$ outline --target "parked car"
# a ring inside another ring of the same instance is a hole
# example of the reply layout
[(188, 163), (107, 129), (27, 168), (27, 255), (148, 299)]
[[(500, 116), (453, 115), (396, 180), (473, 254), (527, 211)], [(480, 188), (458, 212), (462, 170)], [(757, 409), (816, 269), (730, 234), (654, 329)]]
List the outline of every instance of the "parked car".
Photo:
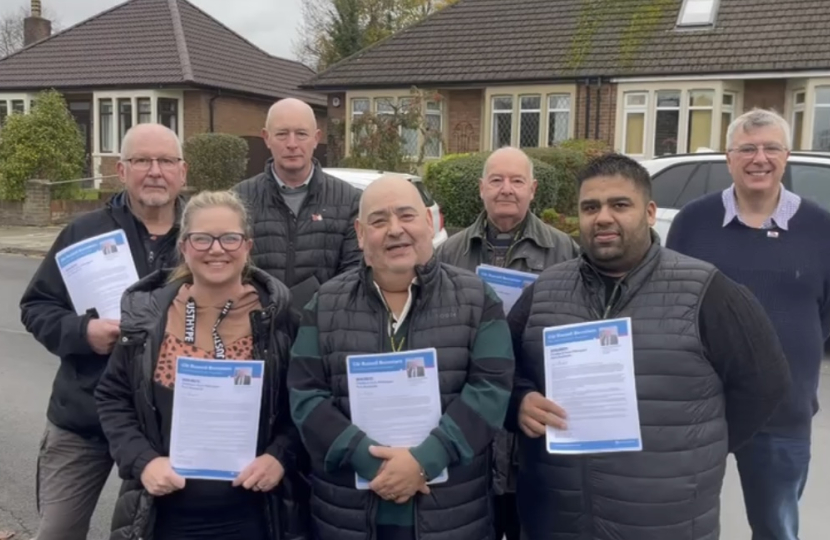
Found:
[[(664, 243), (669, 231), (673, 218), (685, 204), (706, 194), (724, 190), (733, 183), (727, 168), (725, 154), (713, 152), (701, 152), (697, 153), (665, 156), (641, 162), (652, 176), (652, 197), (658, 207), (656, 224), (654, 228)], [(830, 212), (830, 153), (808, 152), (792, 152), (783, 177), (785, 187), (805, 199), (810, 199)]]
[[(409, 174), (405, 174), (401, 176), (405, 176), (418, 190), (424, 203), (431, 211), (435, 228), (435, 234), (433, 240), (433, 246), (436, 248), (449, 238), (447, 232), (444, 226), (444, 218), (439, 205), (433, 198), (429, 191), (426, 187), (421, 177), (416, 176)], [(372, 182), (382, 176), (386, 172), (366, 169), (334, 168), (323, 168), (324, 172), (347, 182), (357, 188), (363, 190)]]

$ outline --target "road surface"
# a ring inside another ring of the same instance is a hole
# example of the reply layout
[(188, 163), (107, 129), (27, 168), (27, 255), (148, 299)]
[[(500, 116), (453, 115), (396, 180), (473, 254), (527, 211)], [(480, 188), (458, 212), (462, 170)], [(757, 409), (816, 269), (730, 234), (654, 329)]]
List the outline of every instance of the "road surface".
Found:
[[(45, 410), (58, 360), (50, 355), (24, 331), (19, 321), (18, 301), (38, 263), (38, 259), (9, 255), (0, 255), (0, 371), (0, 448), (0, 531), (11, 530), (19, 533), (15, 540), (29, 540), (37, 529), (37, 517), (34, 494), (34, 480), (36, 455), (45, 420)], [(828, 509), (830, 505), (830, 413), (820, 413), (815, 422), (810, 480), (803, 500), (801, 540), (823, 540), (827, 538)], [(721, 538), (725, 540), (749, 540), (740, 489), (732, 459), (723, 495)], [(89, 540), (106, 540), (113, 501), (117, 494), (118, 480), (113, 472), (94, 516)], [(830, 409), (830, 361), (825, 365), (821, 386), (822, 402)]]

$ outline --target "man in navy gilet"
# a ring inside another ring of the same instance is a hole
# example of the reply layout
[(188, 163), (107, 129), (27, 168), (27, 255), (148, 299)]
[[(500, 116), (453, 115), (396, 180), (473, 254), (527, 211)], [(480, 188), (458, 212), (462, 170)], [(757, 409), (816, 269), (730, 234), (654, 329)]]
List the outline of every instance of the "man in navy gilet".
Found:
[(726, 190), (705, 196), (688, 204), (675, 218), (667, 238), (669, 248), (712, 263), (726, 275), (749, 288), (765, 308), (777, 332), (787, 358), (793, 382), (790, 393), (763, 430), (736, 452), (748, 518), (753, 531), (753, 540), (798, 540), (798, 504), (806, 484), (808, 474), (812, 418), (818, 410), (817, 393), (824, 343), (830, 333), (830, 213), (786, 189), (782, 184), (788, 157), (792, 131), (786, 121), (774, 112), (756, 109), (739, 117), (729, 126), (727, 134), (727, 162), (734, 184)]

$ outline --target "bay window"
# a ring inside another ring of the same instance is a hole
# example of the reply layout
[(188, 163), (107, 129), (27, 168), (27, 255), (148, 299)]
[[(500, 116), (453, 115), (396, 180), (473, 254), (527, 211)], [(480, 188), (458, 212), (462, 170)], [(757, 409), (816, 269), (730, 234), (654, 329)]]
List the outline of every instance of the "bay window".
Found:
[(688, 106), (689, 104), (688, 113), (689, 117), (688, 122), (686, 152), (692, 153), (697, 151), (702, 148), (709, 148), (712, 132), (715, 91), (711, 90), (691, 90), (689, 93)]
[(138, 124), (153, 123), (164, 125), (176, 133), (180, 139), (183, 137), (180, 114), (183, 95), (182, 91), (154, 90), (137, 91), (108, 91), (94, 92), (94, 119), (92, 123), (94, 131), (92, 139), (95, 143), (94, 154), (119, 154), (124, 137), (129, 129)]
[(674, 90), (663, 90), (656, 93), (655, 120), (655, 134), (653, 144), (653, 155), (658, 156), (677, 153), (680, 122), (680, 114), (681, 92)]

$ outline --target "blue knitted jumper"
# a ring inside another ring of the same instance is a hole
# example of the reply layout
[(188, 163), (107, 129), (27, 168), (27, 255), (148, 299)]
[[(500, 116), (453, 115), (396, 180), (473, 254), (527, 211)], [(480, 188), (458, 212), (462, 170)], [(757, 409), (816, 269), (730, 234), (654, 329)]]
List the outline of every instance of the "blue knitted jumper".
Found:
[(810, 201), (803, 199), (795, 215), (790, 219), (786, 230), (776, 227), (767, 230), (748, 227), (735, 218), (723, 227), (725, 212), (721, 191), (703, 197), (686, 205), (673, 220), (666, 242), (667, 247), (687, 255), (712, 263), (728, 277), (750, 289), (763, 305), (775, 328), (789, 363), (793, 383), (791, 393), (779, 407), (763, 431), (775, 434), (801, 438), (810, 436), (812, 418), (818, 410), (817, 391), (825, 341), (830, 333), (830, 214)]

